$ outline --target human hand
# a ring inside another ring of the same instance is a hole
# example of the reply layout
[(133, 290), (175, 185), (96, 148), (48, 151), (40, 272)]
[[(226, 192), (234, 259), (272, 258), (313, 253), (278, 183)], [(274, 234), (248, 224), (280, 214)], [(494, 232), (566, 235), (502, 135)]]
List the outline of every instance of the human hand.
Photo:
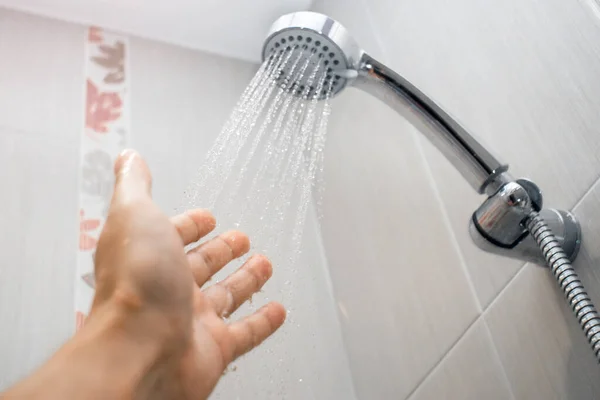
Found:
[(159, 209), (151, 199), (151, 176), (146, 164), (137, 153), (129, 151), (122, 154), (115, 164), (116, 181), (108, 217), (99, 240), (95, 258), (96, 291), (92, 307), (84, 327), (45, 365), (32, 376), (5, 394), (7, 398), (37, 398), (76, 398), (207, 399), (230, 362), (257, 346), (281, 326), (285, 318), (285, 311), (282, 305), (272, 302), (244, 319), (229, 323), (224, 320), (263, 286), (273, 272), (268, 258), (259, 255), (252, 257), (226, 279), (207, 288), (202, 288), (218, 270), (249, 251), (249, 238), (241, 232), (230, 231), (202, 243), (186, 253), (183, 247), (202, 239), (215, 228), (215, 218), (206, 210), (193, 210), (169, 219)]
[(166, 364), (157, 370), (152, 378), (165, 393), (158, 393), (154, 383), (147, 386), (156, 398), (199, 399), (207, 397), (230, 362), (254, 348), (280, 327), (285, 318), (285, 310), (279, 303), (271, 303), (244, 319), (228, 324), (222, 318), (231, 314), (263, 286), (273, 273), (269, 259), (262, 256), (251, 257), (242, 267), (221, 282), (201, 290), (214, 274), (230, 262), (248, 252), (250, 245), (248, 237), (239, 231), (229, 231), (199, 245), (185, 254), (184, 246), (200, 240), (215, 228), (215, 218), (206, 210), (193, 210), (168, 220), (150, 198), (151, 178), (147, 166), (138, 154), (131, 152), (123, 154), (115, 165), (116, 181), (114, 194), (107, 222), (100, 238), (96, 255), (96, 274), (97, 292), (89, 319), (94, 317), (94, 311), (114, 302), (132, 316), (132, 334), (156, 331), (164, 347), (162, 357)]

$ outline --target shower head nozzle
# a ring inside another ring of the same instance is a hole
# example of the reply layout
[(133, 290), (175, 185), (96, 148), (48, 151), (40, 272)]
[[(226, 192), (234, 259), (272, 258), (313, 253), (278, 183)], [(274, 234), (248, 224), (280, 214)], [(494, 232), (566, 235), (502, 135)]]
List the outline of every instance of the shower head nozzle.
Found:
[[(311, 62), (316, 64), (320, 63), (328, 77), (327, 79), (332, 81), (331, 90), (332, 96), (338, 93), (347, 85), (350, 78), (355, 75), (349, 71), (356, 71), (363, 52), (345, 28), (338, 22), (322, 14), (311, 12), (297, 12), (282, 16), (274, 22), (264, 43), (262, 55), (263, 60), (268, 59), (271, 55), (286, 51), (292, 51), (301, 57), (300, 62), (312, 57)], [(292, 79), (291, 62), (282, 67), (280, 78)], [(299, 77), (298, 85), (306, 85), (309, 76)], [(318, 98), (324, 98), (326, 94), (322, 92), (316, 94)]]
[[(362, 50), (346, 29), (338, 22), (322, 14), (311, 12), (298, 12), (281, 16), (272, 26), (264, 44), (262, 54), (263, 60), (274, 58), (276, 54), (287, 54), (295, 60), (291, 62), (283, 61), (277, 68), (276, 77), (284, 88), (288, 87), (288, 83), (293, 82), (289, 89), (292, 94), (306, 96), (312, 99), (324, 99), (330, 92), (333, 96), (350, 85), (371, 94), (395, 110), (428, 137), (478, 192), (492, 194), (511, 178), (506, 172), (508, 167), (501, 163), (455, 120), (432, 100), (403, 77)], [(300, 71), (293, 69), (299, 64), (308, 66), (307, 62), (316, 65), (310, 70), (323, 71), (329, 76), (324, 77), (330, 91), (313, 89), (309, 82), (309, 74), (301, 75), (305, 70)]]

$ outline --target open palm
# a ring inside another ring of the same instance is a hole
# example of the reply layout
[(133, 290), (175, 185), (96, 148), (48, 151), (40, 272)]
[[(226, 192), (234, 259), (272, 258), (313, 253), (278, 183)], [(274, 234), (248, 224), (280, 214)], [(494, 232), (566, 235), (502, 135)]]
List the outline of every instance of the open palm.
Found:
[(108, 218), (99, 241), (96, 257), (96, 294), (88, 322), (92, 323), (98, 311), (112, 304), (126, 314), (124, 329), (139, 342), (157, 340), (161, 343), (154, 369), (144, 376), (138, 397), (193, 399), (206, 399), (229, 363), (254, 348), (280, 327), (285, 318), (285, 310), (280, 304), (272, 302), (244, 319), (229, 324), (224, 320), (263, 286), (273, 273), (269, 259), (259, 255), (252, 256), (239, 269), (224, 280), (206, 288), (203, 287), (213, 275), (233, 260), (247, 253), (250, 247), (249, 238), (241, 232), (231, 231), (201, 243), (186, 253), (183, 247), (201, 240), (215, 228), (215, 219), (206, 210), (193, 210), (169, 219), (159, 210), (150, 197), (151, 180), (149, 169), (138, 154), (130, 152), (120, 157), (115, 166), (116, 180), (115, 189)]
[[(284, 322), (286, 312), (280, 304), (271, 303), (246, 318), (230, 324), (226, 323), (223, 318), (229, 316), (263, 286), (273, 273), (270, 261), (262, 255), (254, 255), (240, 268), (224, 280), (205, 289), (201, 289), (211, 278), (214, 274), (230, 262), (248, 252), (250, 245), (248, 237), (243, 232), (231, 231), (205, 242), (187, 253), (187, 259), (193, 274), (196, 285), (194, 289), (194, 344), (186, 364), (190, 396), (185, 398), (192, 398), (200, 392), (210, 393), (225, 369), (230, 362), (254, 348), (275, 331)], [(209, 213), (203, 210), (195, 210), (173, 218), (172, 222), (177, 228), (183, 241), (186, 245), (197, 241), (214, 227), (214, 221)]]

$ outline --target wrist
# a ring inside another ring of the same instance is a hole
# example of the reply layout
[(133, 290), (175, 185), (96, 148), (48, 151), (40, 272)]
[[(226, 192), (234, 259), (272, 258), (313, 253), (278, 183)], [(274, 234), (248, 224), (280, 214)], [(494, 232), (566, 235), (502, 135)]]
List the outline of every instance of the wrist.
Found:
[(127, 291), (117, 290), (109, 300), (93, 306), (88, 323), (80, 332), (81, 340), (93, 346), (103, 345), (112, 359), (102, 368), (116, 370), (117, 377), (108, 377), (109, 381), (117, 379), (120, 383), (116, 394), (125, 398), (156, 398), (157, 389), (175, 391), (168, 383), (176, 380), (173, 375), (177, 375), (180, 362), (190, 342), (191, 329), (183, 329), (178, 322), (168, 315), (139, 301)]
[(134, 318), (118, 308), (111, 305), (94, 310), (87, 319), (86, 324), (72, 339), (72, 347), (66, 344), (71, 357), (94, 361), (94, 369), (102, 369), (108, 372), (115, 370), (115, 375), (125, 375), (130, 383), (137, 384), (137, 379), (159, 362), (164, 346), (163, 341), (149, 325), (139, 318)]

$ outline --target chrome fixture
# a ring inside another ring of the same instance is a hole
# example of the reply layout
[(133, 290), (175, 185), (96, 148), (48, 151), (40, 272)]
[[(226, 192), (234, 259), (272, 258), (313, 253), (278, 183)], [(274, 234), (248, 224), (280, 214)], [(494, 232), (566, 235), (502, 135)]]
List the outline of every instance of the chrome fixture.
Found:
[[(570, 264), (577, 255), (581, 241), (581, 229), (574, 215), (567, 211), (542, 208), (542, 193), (535, 183), (525, 179), (514, 179), (508, 172), (508, 165), (501, 162), (486, 149), (465, 129), (434, 102), (407, 80), (363, 51), (345, 28), (338, 22), (324, 15), (311, 12), (297, 12), (280, 17), (272, 26), (263, 47), (263, 59), (285, 50), (296, 52), (305, 59), (316, 56), (315, 62), (325, 62), (329, 78), (334, 79), (333, 94), (338, 94), (346, 87), (356, 87), (373, 95), (398, 112), (426, 136), (458, 170), (467, 181), (478, 193), (487, 195), (487, 199), (474, 213), (470, 222), (469, 232), (476, 245), (485, 251), (549, 266), (557, 279), (580, 323), (596, 355), (600, 360), (600, 317)], [(323, 98), (325, 93), (309, 92), (313, 98)], [(285, 66), (281, 69), (283, 78), (289, 73)]]
[[(312, 12), (298, 12), (282, 16), (273, 24), (263, 47), (263, 59), (288, 46), (295, 46), (294, 51), (303, 52), (307, 57), (316, 52), (324, 54), (326, 58), (339, 61), (338, 65), (333, 65), (330, 74), (339, 77), (333, 89), (333, 94), (338, 94), (346, 87), (355, 87), (363, 90), (378, 98), (403, 116), (424, 134), (458, 170), (471, 186), (479, 193), (489, 196), (480, 208), (476, 210), (470, 223), (470, 232), (476, 244), (486, 251), (545, 265), (545, 260), (533, 238), (528, 238), (525, 220), (532, 211), (539, 212), (556, 234), (559, 242), (571, 260), (577, 255), (580, 241), (580, 229), (575, 217), (567, 211), (542, 210), (542, 193), (535, 184), (524, 179), (515, 180), (508, 173), (508, 165), (499, 161), (465, 129), (429, 98), (404, 78), (373, 58), (361, 49), (346, 29), (338, 22), (324, 15)], [(304, 37), (305, 46), (292, 42), (296, 37)], [(282, 74), (290, 72), (284, 67)], [(321, 92), (315, 95), (322, 98)]]

